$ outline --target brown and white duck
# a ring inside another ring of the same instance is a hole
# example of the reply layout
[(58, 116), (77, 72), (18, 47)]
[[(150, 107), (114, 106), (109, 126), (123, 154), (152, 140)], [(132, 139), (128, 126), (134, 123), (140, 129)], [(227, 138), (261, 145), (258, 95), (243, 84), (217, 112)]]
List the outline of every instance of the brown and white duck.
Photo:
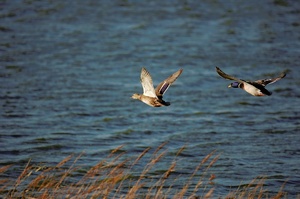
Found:
[(163, 81), (154, 89), (153, 84), (153, 82), (150, 73), (144, 68), (142, 68), (141, 73), (140, 79), (143, 89), (143, 94), (136, 94), (136, 93), (132, 95), (132, 98), (135, 99), (139, 100), (150, 106), (154, 107), (169, 106), (171, 102), (167, 102), (162, 99), (164, 94), (173, 82), (179, 77), (183, 70), (184, 69), (181, 69), (176, 72)]

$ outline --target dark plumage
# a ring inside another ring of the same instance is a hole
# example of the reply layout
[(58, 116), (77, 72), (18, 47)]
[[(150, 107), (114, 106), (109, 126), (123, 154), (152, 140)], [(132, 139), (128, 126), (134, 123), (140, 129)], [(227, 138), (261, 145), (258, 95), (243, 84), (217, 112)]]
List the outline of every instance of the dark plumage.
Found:
[(254, 96), (263, 96), (268, 95), (269, 97), (272, 93), (265, 88), (266, 85), (274, 83), (279, 80), (285, 77), (287, 73), (283, 73), (279, 76), (274, 78), (270, 78), (254, 81), (246, 81), (229, 75), (223, 72), (220, 68), (216, 67), (216, 72), (222, 77), (229, 80), (234, 80), (238, 82), (234, 82), (228, 85), (229, 88), (240, 88), (244, 90), (250, 94)]

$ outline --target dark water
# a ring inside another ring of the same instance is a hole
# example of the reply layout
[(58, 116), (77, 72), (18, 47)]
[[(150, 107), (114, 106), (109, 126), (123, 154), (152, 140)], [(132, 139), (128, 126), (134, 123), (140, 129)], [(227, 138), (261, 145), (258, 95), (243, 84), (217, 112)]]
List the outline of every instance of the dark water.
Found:
[[(30, 158), (32, 162), (44, 162), (50, 165), (54, 165), (70, 154), (86, 151), (81, 163), (91, 166), (107, 155), (111, 149), (123, 144), (128, 156), (140, 154), (146, 147), (156, 148), (165, 141), (169, 156), (164, 160), (169, 164), (178, 150), (185, 145), (183, 161), (177, 169), (188, 176), (205, 156), (214, 150), (222, 154), (211, 170), (216, 175), (215, 184), (215, 196), (224, 196), (239, 186), (259, 176), (264, 176), (266, 189), (271, 193), (279, 191), (281, 186), (285, 183), (283, 190), (292, 198), (300, 193), (300, 134), (300, 113), (299, 108), (300, 86), (300, 1), (277, 1), (147, 1), (25, 1), (1, 0), (0, 5), (0, 146), (1, 166), (13, 163), (22, 170)], [(140, 70), (144, 65), (152, 75), (155, 84), (180, 68), (185, 70), (164, 98), (172, 103), (170, 107), (153, 108), (129, 98), (134, 92), (143, 92), (139, 80)], [(227, 89), (228, 81), (221, 78), (214, 72), (217, 65), (226, 72), (245, 79), (258, 79), (274, 76), (285, 70), (289, 71), (287, 78), (266, 87), (273, 92), (273, 96), (260, 98), (251, 96), (239, 89)]]

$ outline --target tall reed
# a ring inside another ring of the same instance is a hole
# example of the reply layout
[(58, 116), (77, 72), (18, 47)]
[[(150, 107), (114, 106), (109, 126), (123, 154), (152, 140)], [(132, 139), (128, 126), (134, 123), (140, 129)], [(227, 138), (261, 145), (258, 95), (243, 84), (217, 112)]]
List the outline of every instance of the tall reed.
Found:
[[(157, 172), (153, 176), (153, 171), (161, 169), (158, 165), (167, 157), (169, 151), (165, 147), (166, 143), (162, 143), (153, 153), (151, 148), (147, 148), (135, 157), (125, 157), (126, 152), (121, 149), (125, 146), (120, 146), (115, 149), (106, 157), (93, 166), (88, 168), (78, 165), (78, 161), (84, 154), (70, 155), (54, 166), (35, 165), (28, 161), (21, 173), (16, 179), (4, 178), (0, 178), (0, 196), (7, 198), (72, 198), (122, 198), (127, 199), (144, 198), (149, 199), (174, 198), (215, 198), (214, 194), (215, 188), (214, 183), (215, 175), (209, 171), (221, 156), (214, 151), (200, 159), (194, 170), (188, 175), (181, 173), (180, 156), (186, 147), (184, 146), (177, 151), (175, 157), (163, 171)], [(217, 196), (227, 198), (267, 198), (263, 186), (263, 179), (255, 179), (247, 185), (241, 187), (225, 196)], [(11, 169), (14, 165), (8, 165), (0, 168), (0, 176)], [(278, 193), (272, 197), (277, 199), (285, 196), (281, 189)]]

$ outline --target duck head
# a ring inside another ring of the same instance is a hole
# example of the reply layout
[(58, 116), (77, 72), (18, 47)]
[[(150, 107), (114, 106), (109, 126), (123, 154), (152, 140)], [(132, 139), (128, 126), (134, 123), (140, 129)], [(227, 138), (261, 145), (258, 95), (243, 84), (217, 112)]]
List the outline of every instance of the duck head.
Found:
[(135, 94), (137, 93), (133, 94), (131, 98), (134, 99), (140, 99), (141, 97), (141, 95), (139, 94)]
[(238, 82), (234, 82), (230, 84), (229, 83), (228, 88), (240, 88), (240, 84), (242, 84)]

